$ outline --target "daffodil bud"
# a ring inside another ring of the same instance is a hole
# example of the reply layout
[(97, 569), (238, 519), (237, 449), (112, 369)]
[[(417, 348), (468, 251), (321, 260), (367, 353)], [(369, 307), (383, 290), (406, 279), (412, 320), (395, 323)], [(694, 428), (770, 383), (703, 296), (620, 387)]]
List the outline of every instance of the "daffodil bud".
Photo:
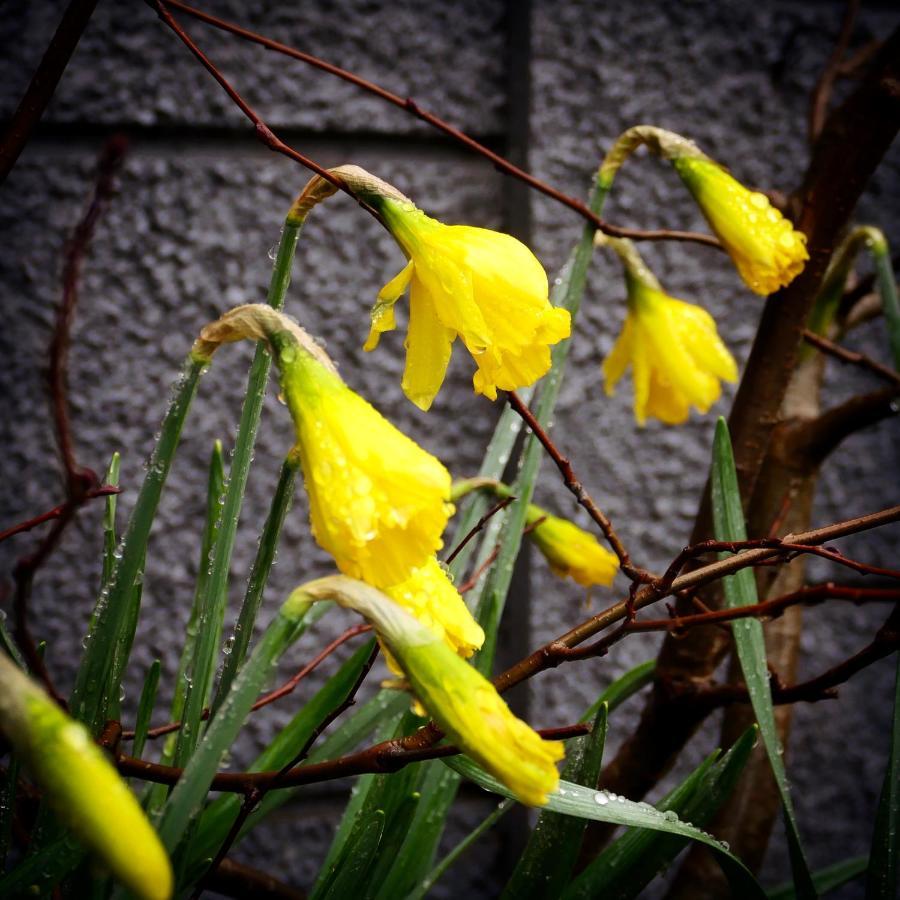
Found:
[(598, 180), (608, 185), (628, 155), (641, 144), (670, 161), (695, 199), (707, 221), (731, 257), (742, 279), (756, 294), (767, 295), (790, 283), (803, 269), (808, 256), (805, 237), (773, 206), (764, 194), (747, 189), (722, 166), (701, 152), (695, 144), (682, 136), (651, 126), (642, 125), (631, 128), (619, 137), (601, 166)]
[(577, 583), (586, 587), (612, 584), (619, 567), (618, 559), (614, 554), (601, 545), (595, 536), (566, 519), (554, 516), (534, 504), (527, 509), (527, 523), (532, 527), (528, 535), (546, 559), (552, 571), (561, 578), (570, 577)]
[[(448, 226), (426, 215), (392, 186), (353, 165), (330, 170), (350, 192), (371, 208), (397, 241), (409, 262), (380, 292), (371, 314), (371, 328), (364, 349), (375, 350), (382, 333), (395, 329), (394, 304), (409, 288), (410, 302), (406, 363), (401, 386), (407, 397), (423, 410), (429, 409), (443, 381), (455, 338), (460, 337), (477, 365), (472, 381), (475, 392), (496, 400), (497, 390), (513, 390), (533, 383), (551, 368), (550, 347), (570, 335), (570, 314), (549, 304), (547, 276), (541, 264), (527, 246), (508, 234), (462, 225)], [(298, 202), (303, 206), (336, 190), (320, 178), (312, 180)]]
[(312, 531), (320, 546), (332, 555), (341, 572), (385, 588), (403, 582), (442, 547), (442, 533), (453, 508), (449, 501), (451, 478), (444, 465), (389, 423), (369, 403), (345, 385), (323, 350), (300, 328), (287, 317), (264, 305), (241, 306), (202, 330), (200, 340), (206, 348), (240, 338), (265, 339), (272, 348), (280, 371), (281, 391), (295, 424), (298, 452), (309, 497)]
[(666, 295), (630, 241), (602, 237), (598, 242), (613, 249), (619, 256), (625, 269), (628, 308), (623, 329), (603, 364), (606, 394), (610, 395), (630, 364), (634, 386), (634, 414), (639, 425), (644, 426), (648, 415), (668, 424), (680, 424), (687, 420), (690, 406), (694, 406), (702, 413), (706, 413), (721, 394), (720, 379), (731, 382), (737, 380), (737, 366), (732, 356), (718, 335), (715, 320), (700, 307)]
[[(442, 638), (453, 651), (463, 658), (469, 658), (484, 642), (484, 633), (436, 557), (430, 557), (423, 566), (414, 569), (409, 578), (398, 584), (385, 588), (385, 593), (396, 603), (431, 630), (437, 637)], [(401, 674), (395, 660), (388, 655), (389, 666), (397, 675)]]
[(35, 683), (0, 652), (0, 729), (28, 768), (46, 798), (75, 836), (99, 856), (117, 879), (143, 900), (166, 900), (172, 895), (173, 879), (169, 860), (156, 833), (146, 818), (136, 798), (82, 724), (70, 718)]
[(559, 778), (555, 763), (564, 756), (562, 742), (544, 740), (527, 724), (514, 716), (491, 683), (424, 625), (382, 593), (361, 582), (339, 577), (331, 577), (307, 584), (294, 593), (309, 599), (334, 601), (361, 614), (371, 622), (399, 665), (414, 695), (452, 742), (510, 789), (522, 803), (537, 806), (547, 803), (547, 795), (556, 789)]

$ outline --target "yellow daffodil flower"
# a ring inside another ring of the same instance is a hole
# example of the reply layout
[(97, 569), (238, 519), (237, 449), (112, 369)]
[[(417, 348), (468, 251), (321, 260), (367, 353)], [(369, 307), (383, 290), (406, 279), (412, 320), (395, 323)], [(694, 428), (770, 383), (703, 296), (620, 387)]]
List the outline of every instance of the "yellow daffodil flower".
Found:
[(709, 224), (727, 250), (741, 277), (750, 289), (759, 295), (768, 295), (789, 284), (803, 269), (808, 257), (805, 235), (797, 230), (770, 202), (764, 194), (747, 189), (718, 164), (709, 159), (684, 156), (672, 160), (673, 165), (696, 200)]
[(309, 498), (312, 529), (318, 544), (333, 556), (340, 571), (383, 588), (405, 581), (417, 567), (423, 566), (442, 546), (441, 534), (454, 507), (449, 502), (451, 479), (448, 471), (439, 461), (398, 430), (361, 397), (346, 386), (321, 348), (287, 317), (260, 303), (236, 308), (204, 329), (193, 353), (208, 359), (220, 343), (247, 338), (268, 340), (280, 370), (282, 392), (295, 425), (299, 455)]
[(465, 225), (443, 225), (406, 201), (382, 197), (376, 207), (410, 261), (405, 268), (382, 289), (372, 313), (372, 323), (365, 350), (375, 349), (382, 333), (395, 328), (393, 305), (409, 287), (410, 307), (406, 365), (401, 386), (410, 400), (427, 411), (443, 380), (454, 339), (459, 335), (478, 366), (473, 378), (475, 392), (496, 399), (498, 389), (511, 390), (533, 383), (550, 369), (550, 346), (570, 335), (570, 313), (549, 305), (547, 276), (540, 262), (524, 244), (509, 235)]
[(26, 764), (48, 801), (77, 838), (98, 855), (120, 881), (141, 900), (167, 900), (172, 896), (173, 880), (171, 865), (157, 834), (147, 819), (136, 798), (82, 724), (71, 719), (27, 676), (0, 651), (0, 729)]
[[(425, 625), (436, 635), (442, 638), (452, 650), (462, 657), (467, 658), (484, 643), (484, 632), (472, 615), (447, 573), (435, 557), (430, 557), (424, 565), (414, 570), (408, 579), (396, 585), (385, 588), (385, 592), (391, 599)], [(396, 674), (400, 674), (395, 661), (392, 667)]]
[(308, 584), (295, 591), (313, 600), (333, 600), (360, 613), (370, 621), (400, 666), (415, 697), (453, 743), (506, 786), (523, 803), (540, 807), (557, 787), (559, 778), (555, 763), (564, 756), (562, 742), (545, 740), (528, 725), (513, 715), (492, 684), (423, 624), (383, 594), (365, 584), (345, 578), (331, 577)]
[(603, 365), (606, 393), (610, 396), (630, 363), (634, 385), (634, 414), (639, 425), (643, 426), (648, 416), (656, 418), (667, 424), (680, 424), (687, 420), (690, 406), (694, 406), (702, 413), (706, 413), (721, 394), (720, 379), (732, 382), (737, 379), (737, 365), (719, 336), (713, 318), (700, 307), (666, 295), (653, 275), (646, 267), (631, 242), (605, 238), (603, 242), (613, 248), (625, 264), (628, 309), (623, 329)]
[(553, 573), (561, 578), (570, 577), (577, 583), (586, 587), (599, 584), (608, 586), (613, 582), (619, 566), (617, 557), (610, 551), (603, 547), (594, 535), (582, 529), (569, 520), (554, 516), (535, 505), (529, 505), (527, 513), (527, 523), (534, 526), (528, 534), (546, 559)]

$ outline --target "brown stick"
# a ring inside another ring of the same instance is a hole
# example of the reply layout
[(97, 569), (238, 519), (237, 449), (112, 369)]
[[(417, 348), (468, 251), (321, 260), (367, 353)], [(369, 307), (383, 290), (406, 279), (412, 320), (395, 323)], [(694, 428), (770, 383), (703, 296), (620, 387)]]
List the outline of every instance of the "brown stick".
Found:
[(4, 182), (28, 141), (33, 130), (40, 120), (95, 8), (97, 0), (71, 0), (50, 43), (19, 104), (0, 143), (0, 185)]
[(859, 352), (849, 350), (805, 328), (802, 333), (805, 342), (830, 355), (844, 362), (856, 365), (873, 372), (896, 387), (900, 387), (900, 373)]
[[(63, 516), (66, 511), (67, 503), (63, 503), (39, 515), (12, 526), (0, 532), (0, 542), (5, 540), (17, 534), (27, 532), (40, 525)], [(84, 500), (93, 499), (117, 494), (121, 492), (121, 488), (111, 485), (102, 485), (85, 491)]]
[[(562, 192), (520, 168), (437, 116), (421, 108), (414, 99), (397, 95), (359, 76), (312, 55), (293, 48), (176, 0), (160, 0), (157, 6), (171, 7), (207, 24), (336, 76), (407, 112), (491, 162), (499, 171), (517, 179), (574, 211), (601, 231), (612, 236), (637, 240), (668, 240), (696, 243), (722, 249), (720, 242), (711, 235), (687, 231), (665, 229), (645, 230), (615, 226), (598, 217), (584, 202)], [(245, 113), (249, 116), (248, 107), (216, 72), (207, 59), (185, 40), (188, 45)], [(278, 147), (259, 134), (260, 121), (254, 114), (251, 118), (257, 126), (258, 134), (271, 149), (284, 153), (286, 145)], [(294, 150), (292, 158), (306, 165)], [(161, 14), (165, 21), (179, 33), (177, 28)], [(318, 167), (312, 167), (314, 172), (323, 173)]]

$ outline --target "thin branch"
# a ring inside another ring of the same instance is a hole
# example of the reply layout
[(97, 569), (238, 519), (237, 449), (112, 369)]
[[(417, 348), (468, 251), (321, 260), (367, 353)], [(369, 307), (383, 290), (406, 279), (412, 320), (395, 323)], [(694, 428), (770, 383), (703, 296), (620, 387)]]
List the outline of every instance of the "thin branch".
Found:
[(513, 390), (507, 394), (509, 404), (533, 432), (559, 470), (566, 486), (575, 497), (577, 501), (588, 513), (601, 530), (619, 561), (622, 572), (634, 582), (638, 583), (647, 582), (651, 576), (643, 570), (636, 568), (632, 563), (629, 553), (615, 531), (610, 520), (598, 507), (576, 476), (569, 459), (562, 454), (528, 407)]
[[(61, 517), (66, 513), (67, 501), (39, 515), (12, 526), (0, 532), (0, 542), (5, 540), (17, 534), (27, 532), (40, 525)], [(121, 492), (120, 487), (109, 485), (102, 485), (87, 490), (84, 495), (84, 500), (88, 500), (117, 494)]]
[(865, 354), (849, 350), (805, 328), (802, 333), (805, 342), (830, 355), (844, 362), (855, 365), (873, 372), (896, 387), (900, 387), (900, 373), (878, 362)]
[(40, 679), (52, 697), (62, 705), (66, 704), (56, 691), (37, 649), (27, 621), (28, 606), (35, 574), (57, 545), (66, 527), (81, 506), (101, 489), (98, 477), (91, 469), (79, 466), (75, 457), (73, 440), (68, 412), (67, 364), (70, 333), (78, 298), (77, 288), (82, 264), (97, 223), (114, 190), (114, 178), (123, 161), (126, 143), (120, 136), (109, 140), (100, 155), (97, 179), (86, 213), (76, 227), (66, 247), (62, 293), (49, 350), (50, 361), (48, 382), (55, 428), (65, 474), (66, 500), (52, 518), (53, 524), (35, 550), (17, 561), (12, 572), (15, 588), (13, 601), (14, 633), (30, 670)]
[[(581, 201), (560, 191), (517, 166), (437, 116), (423, 109), (414, 99), (397, 95), (353, 73), (313, 56), (176, 0), (159, 0), (156, 8), (169, 7), (226, 32), (334, 75), (409, 113), (489, 161), (501, 172), (519, 180), (577, 213), (599, 230), (611, 236), (636, 240), (669, 240), (695, 243), (722, 249), (720, 242), (714, 236), (688, 231), (663, 229), (647, 230), (620, 227), (610, 224), (594, 213)], [(161, 12), (161, 17), (176, 31), (256, 126), (258, 135), (272, 149), (290, 156), (306, 166), (309, 162), (280, 142), (266, 127), (268, 135), (264, 137), (259, 132), (261, 121), (203, 56)], [(313, 164), (312, 169), (322, 175), (321, 169)], [(280, 146), (276, 146), (270, 141), (273, 137)]]
[[(218, 773), (213, 780), (210, 790), (245, 794), (255, 787), (269, 791), (275, 783), (279, 788), (292, 787), (338, 778), (370, 773), (392, 773), (414, 762), (457, 755), (462, 751), (453, 745), (427, 746), (411, 750), (405, 748), (416, 737), (415, 733), (407, 738), (386, 741), (349, 755), (334, 760), (300, 766), (285, 772), (262, 772)], [(124, 775), (162, 784), (175, 784), (183, 772), (180, 768), (161, 765), (122, 755), (116, 760), (119, 771)], [(536, 732), (547, 740), (565, 740), (590, 733), (590, 726), (580, 723), (559, 728), (541, 729)]]
[(826, 120), (834, 83), (840, 72), (841, 64), (846, 54), (853, 31), (860, 4), (859, 0), (848, 0), (843, 21), (836, 44), (822, 72), (812, 93), (808, 121), (808, 139), (811, 146), (818, 139)]
[(491, 518), (505, 508), (517, 498), (511, 496), (502, 499), (486, 512), (463, 538), (448, 556), (446, 560), (447, 566), (451, 563), (461, 551), (485, 526)]
[[(251, 708), (251, 712), (255, 711), (290, 694), (299, 684), (308, 675), (333, 652), (345, 642), (361, 634), (371, 632), (371, 625), (361, 624), (348, 629), (336, 638), (286, 682), (278, 688), (265, 695), (255, 702)], [(182, 723), (178, 721), (169, 723), (149, 730), (147, 734), (148, 739), (158, 738), (179, 730)], [(201, 720), (207, 720), (210, 714), (209, 708), (204, 708), (201, 714)], [(126, 731), (123, 735), (124, 739), (134, 739), (134, 731)]]
[(306, 894), (280, 881), (263, 871), (225, 858), (210, 876), (208, 884), (209, 889), (225, 896), (243, 900), (264, 900), (268, 898), (275, 900), (306, 900)]
[(96, 6), (97, 0), (71, 0), (43, 57), (0, 142), (0, 185), (4, 182), (28, 141), (33, 130), (41, 118)]

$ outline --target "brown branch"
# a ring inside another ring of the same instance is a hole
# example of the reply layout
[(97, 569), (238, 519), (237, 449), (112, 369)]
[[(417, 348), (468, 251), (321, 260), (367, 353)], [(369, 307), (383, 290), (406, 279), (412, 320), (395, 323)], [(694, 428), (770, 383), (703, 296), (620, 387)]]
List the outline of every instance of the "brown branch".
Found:
[[(453, 745), (429, 746), (407, 749), (407, 743), (415, 743), (415, 734), (406, 738), (386, 741), (349, 755), (333, 760), (299, 766), (285, 772), (260, 772), (218, 773), (213, 780), (210, 790), (245, 794), (254, 789), (271, 790), (276, 784), (279, 788), (292, 787), (345, 777), (371, 773), (390, 774), (414, 762), (458, 755), (461, 751)], [(161, 765), (122, 755), (116, 760), (119, 771), (124, 775), (162, 784), (176, 784), (184, 769)], [(564, 740), (590, 733), (590, 726), (580, 723), (559, 728), (541, 729), (536, 732), (548, 740)]]
[(28, 141), (33, 130), (40, 120), (95, 8), (97, 0), (71, 0), (43, 57), (0, 142), (0, 185), (4, 182)]
[(264, 871), (225, 858), (210, 876), (208, 882), (209, 889), (225, 896), (243, 900), (261, 900), (261, 898), (272, 898), (272, 900), (306, 900), (307, 894), (279, 881)]
[[(598, 216), (583, 202), (555, 188), (525, 171), (437, 116), (425, 110), (412, 98), (399, 96), (357, 75), (314, 56), (276, 41), (176, 0), (159, 0), (155, 7), (169, 7), (214, 27), (338, 77), (409, 113), (492, 163), (497, 170), (524, 183), (577, 213), (596, 228), (608, 235), (635, 240), (668, 240), (696, 243), (722, 249), (720, 242), (711, 235), (687, 231), (663, 229), (646, 230), (614, 226)], [(262, 123), (193, 44), (161, 12), (161, 17), (176, 31), (256, 126), (258, 134), (270, 148), (290, 156), (305, 165), (304, 158), (284, 145), (277, 147), (270, 140), (275, 136), (266, 128), (268, 135), (264, 137), (258, 132)], [(309, 166), (315, 171), (322, 174), (318, 166)]]
[[(27, 532), (40, 525), (63, 516), (66, 511), (67, 503), (63, 503), (39, 515), (12, 526), (0, 532), (0, 542), (5, 540), (17, 534)], [(84, 495), (84, 500), (88, 500), (117, 494), (121, 491), (120, 487), (109, 485), (102, 485), (87, 490)]]
[(811, 465), (819, 465), (845, 439), (854, 433), (897, 415), (898, 389), (886, 388), (868, 394), (852, 398), (822, 413), (816, 418), (793, 426), (785, 436), (785, 445), (787, 452), (808, 460)]
[(491, 518), (505, 508), (510, 504), (515, 501), (515, 497), (509, 496), (501, 500), (497, 503), (484, 514), (447, 557), (446, 564), (449, 565), (461, 551), (485, 526)]
[(896, 387), (900, 387), (900, 373), (878, 362), (867, 355), (847, 349), (807, 329), (803, 329), (802, 335), (805, 342), (815, 347), (821, 351), (842, 361), (855, 365), (873, 372)]
[(859, 0), (848, 0), (840, 32), (832, 53), (823, 69), (812, 93), (808, 119), (808, 139), (812, 146), (821, 134), (826, 119), (834, 83), (840, 72), (841, 64), (846, 54), (860, 6)]
[(70, 332), (78, 297), (77, 289), (82, 263), (97, 223), (114, 190), (114, 178), (123, 161), (126, 144), (122, 138), (115, 137), (108, 141), (100, 156), (97, 179), (87, 210), (75, 229), (66, 247), (62, 293), (49, 350), (50, 361), (48, 382), (56, 434), (65, 473), (66, 500), (53, 517), (53, 525), (33, 552), (20, 558), (14, 566), (13, 577), (15, 588), (13, 601), (14, 633), (30, 670), (41, 680), (51, 696), (64, 706), (63, 698), (56, 692), (28, 626), (27, 615), (33, 580), (37, 571), (56, 547), (66, 527), (81, 506), (92, 496), (98, 495), (101, 487), (97, 476), (91, 469), (79, 466), (76, 460), (68, 410), (67, 387), (67, 367)]
[[(348, 629), (336, 638), (286, 682), (278, 688), (265, 695), (255, 702), (251, 708), (251, 712), (255, 711), (290, 694), (299, 684), (308, 675), (333, 652), (344, 643), (356, 636), (371, 631), (371, 625), (361, 624)], [(182, 723), (178, 721), (170, 723), (148, 730), (147, 739), (155, 739), (179, 730)], [(204, 708), (201, 714), (201, 720), (208, 720), (210, 713), (209, 708)], [(127, 740), (134, 738), (134, 731), (125, 731), (122, 737)]]
[(622, 572), (635, 583), (647, 582), (651, 576), (645, 571), (634, 566), (627, 550), (615, 531), (610, 520), (598, 507), (576, 476), (569, 459), (562, 454), (528, 407), (513, 390), (507, 394), (509, 404), (533, 432), (561, 473), (565, 485), (600, 528), (619, 561)]

